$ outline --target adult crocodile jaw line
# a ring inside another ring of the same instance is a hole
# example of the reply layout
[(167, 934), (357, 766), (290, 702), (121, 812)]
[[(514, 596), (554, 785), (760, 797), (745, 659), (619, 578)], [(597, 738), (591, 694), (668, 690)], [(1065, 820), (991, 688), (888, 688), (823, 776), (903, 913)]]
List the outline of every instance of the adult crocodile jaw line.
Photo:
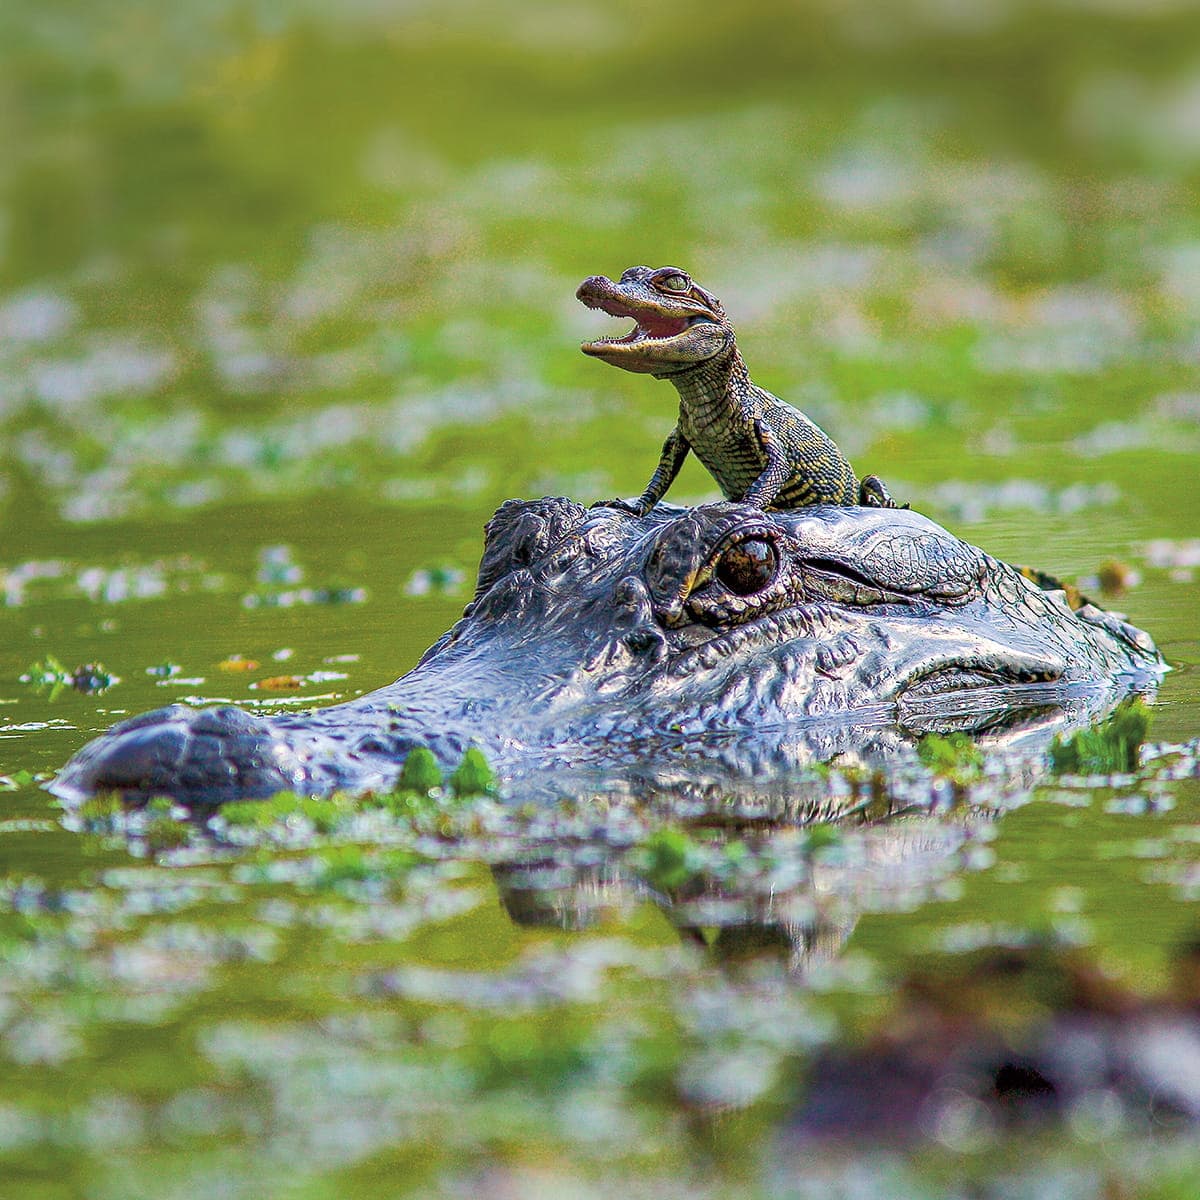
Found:
[(811, 639), (827, 626), (829, 614), (827, 606), (817, 603), (774, 610), (752, 620), (715, 633), (703, 640), (673, 649), (670, 658), (670, 672), (677, 675), (690, 673), (697, 662), (706, 667), (714, 666), (721, 659), (749, 645), (756, 644), (778, 645), (804, 638)]
[(1061, 677), (1061, 671), (1049, 663), (1040, 669), (1034, 666), (1018, 667), (984, 658), (966, 658), (931, 663), (916, 672), (905, 684), (899, 694), (901, 700), (932, 700), (945, 695), (997, 687), (1040, 684), (1057, 685)]
[[(730, 656), (753, 646), (809, 642), (815, 655), (818, 642), (827, 638), (836, 614), (828, 602), (818, 601), (782, 608), (718, 632), (703, 640), (675, 646), (670, 655), (669, 672), (674, 676), (687, 676), (699, 668), (711, 669)], [(988, 655), (951, 654), (908, 665), (895, 681), (895, 701), (916, 703), (934, 701), (938, 696), (984, 692), (990, 688), (1038, 685), (1052, 688), (1058, 685), (1061, 669), (1051, 662), (1018, 664), (997, 660)]]

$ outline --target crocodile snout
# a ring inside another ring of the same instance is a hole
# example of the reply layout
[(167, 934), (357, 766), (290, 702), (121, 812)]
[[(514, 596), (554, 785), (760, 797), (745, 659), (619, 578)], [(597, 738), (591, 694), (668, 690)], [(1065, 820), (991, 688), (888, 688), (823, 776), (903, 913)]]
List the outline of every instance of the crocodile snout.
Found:
[(295, 752), (275, 740), (264, 721), (230, 706), (201, 710), (174, 705), (128, 720), (84, 748), (53, 783), (52, 790), (66, 800), (77, 801), (91, 795), (113, 791), (146, 798), (161, 794), (202, 797), (215, 803), (233, 797), (261, 797), (301, 785), (307, 774)]
[(611, 292), (613, 284), (607, 277), (594, 275), (587, 278), (579, 285), (575, 297), (582, 302), (591, 306), (603, 296)]

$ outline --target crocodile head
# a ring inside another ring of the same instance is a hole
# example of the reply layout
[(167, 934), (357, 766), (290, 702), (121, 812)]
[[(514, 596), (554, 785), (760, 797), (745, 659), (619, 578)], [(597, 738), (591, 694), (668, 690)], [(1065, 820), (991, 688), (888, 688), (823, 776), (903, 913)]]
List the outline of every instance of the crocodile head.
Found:
[(600, 339), (583, 343), (581, 349), (586, 354), (632, 372), (668, 376), (693, 367), (729, 351), (734, 345), (734, 332), (716, 298), (695, 283), (681, 268), (667, 266), (654, 269), (642, 265), (628, 268), (617, 282), (600, 275), (587, 278), (578, 288), (577, 297), (590, 308), (600, 309), (613, 316), (633, 318), (635, 326), (622, 337)]
[(763, 730), (834, 717), (842, 723), (930, 711), (992, 714), (997, 707), (1025, 705), (1160, 664), (1149, 637), (1090, 605), (1074, 610), (1052, 580), (1041, 585), (913, 511), (821, 506), (765, 513), (752, 506), (721, 502), (687, 510), (660, 504), (648, 517), (634, 518), (609, 508), (585, 510), (563, 499), (505, 504), (489, 527), (476, 601), (430, 660), (461, 653), (461, 661), (506, 661), (510, 677), (519, 682), (529, 661), (541, 664), (535, 701), (556, 741), (587, 740), (598, 728), (688, 732)]
[(289, 789), (312, 792), (389, 786), (409, 748), (426, 743), (447, 766), (476, 742), (508, 777), (540, 775), (559, 787), (563, 771), (594, 766), (603, 772), (670, 759), (682, 745), (700, 756), (683, 769), (688, 776), (721, 757), (734, 769), (760, 773), (765, 764), (823, 761), (841, 752), (887, 752), (906, 736), (933, 728), (991, 729), (1006, 712), (1069, 708), (1086, 695), (1107, 696), (1156, 678), (1163, 665), (1148, 636), (1090, 605), (1074, 610), (1060, 590), (1026, 577), (912, 511), (820, 506), (766, 513), (747, 505), (723, 503), (685, 509), (661, 505), (643, 519), (610, 508), (586, 509), (565, 499), (506, 502), (489, 524), (474, 598), (460, 621), (398, 682), (348, 703), (304, 714), (257, 716), (232, 707), (196, 711), (179, 706), (132, 719), (86, 746), (56, 780), (55, 791), (72, 798), (107, 789), (209, 800)]

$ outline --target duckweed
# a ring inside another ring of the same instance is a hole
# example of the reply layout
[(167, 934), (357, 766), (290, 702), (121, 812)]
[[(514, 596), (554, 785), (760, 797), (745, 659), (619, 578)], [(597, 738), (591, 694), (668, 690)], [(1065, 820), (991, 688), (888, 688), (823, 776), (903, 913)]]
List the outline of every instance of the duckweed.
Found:
[(69, 688), (85, 693), (103, 693), (120, 680), (99, 662), (88, 662), (68, 671), (55, 656), (47, 654), (45, 658), (31, 664), (21, 676), (21, 681), (30, 684), (36, 692), (46, 693), (51, 701), (57, 700), (65, 688)]
[(663, 828), (655, 832), (643, 845), (638, 861), (649, 882), (663, 892), (675, 892), (700, 876), (706, 864), (706, 857), (701, 848), (687, 832), (679, 829)]
[(479, 748), (472, 746), (465, 751), (462, 760), (449, 779), (449, 785), (454, 794), (460, 798), (467, 798), (495, 793), (497, 785), (497, 778), (486, 757)]
[(227, 826), (266, 830), (277, 824), (288, 824), (302, 819), (319, 833), (332, 833), (357, 810), (358, 801), (339, 792), (329, 797), (300, 796), (291, 792), (281, 792), (269, 799), (258, 801), (236, 801), (223, 804), (218, 813)]
[(961, 732), (956, 732), (946, 735), (931, 733), (922, 736), (917, 746), (919, 760), (936, 773), (962, 780), (977, 776), (985, 763), (983, 752), (969, 735)]
[(426, 746), (416, 746), (407, 752), (397, 784), (397, 792), (401, 794), (410, 793), (423, 796), (427, 796), (442, 785), (441, 770), (434, 755)]
[(843, 840), (842, 831), (833, 824), (821, 822), (808, 827), (805, 833), (804, 848), (807, 854), (811, 856), (816, 856), (839, 845)]

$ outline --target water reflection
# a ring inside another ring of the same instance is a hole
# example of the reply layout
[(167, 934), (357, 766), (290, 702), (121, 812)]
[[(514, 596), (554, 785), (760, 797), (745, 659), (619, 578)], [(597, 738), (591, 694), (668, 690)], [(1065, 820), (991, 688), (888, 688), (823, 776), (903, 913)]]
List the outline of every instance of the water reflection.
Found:
[[(1071, 944), (1047, 930), (1002, 950), (990, 946), (950, 957), (917, 959), (890, 993), (888, 1013), (863, 1044), (840, 1042), (821, 1048), (803, 1069), (798, 1103), (776, 1142), (772, 1167), (791, 1188), (802, 1185), (816, 1145), (833, 1149), (835, 1166), (919, 1142), (972, 1153), (1053, 1122), (1081, 1140), (1151, 1135), (1162, 1139), (1200, 1122), (1200, 952), (1194, 935), (1175, 948), (1168, 987), (1151, 997), (1106, 972), (1094, 949)], [(698, 868), (684, 882), (666, 888), (647, 871), (609, 861), (570, 866), (550, 855), (493, 865), (492, 874), (507, 916), (521, 927), (586, 933), (617, 925), (639, 907), (651, 903), (668, 919), (678, 938), (731, 981), (787, 978), (792, 986), (827, 986), (862, 912), (923, 904), (951, 874), (962, 871), (989, 818), (974, 809), (934, 818), (889, 814), (846, 831), (834, 856), (804, 855), (808, 870), (785, 886), (756, 894), (752, 886), (731, 895), (730, 883)], [(727, 1110), (732, 1096), (717, 1091), (712, 1115)], [(721, 834), (725, 844), (746, 831), (739, 827)]]
[[(800, 981), (813, 963), (832, 959), (853, 930), (862, 905), (919, 905), (952, 873), (967, 865), (965, 850), (993, 819), (1026, 799), (1049, 771), (1047, 750), (1052, 740), (1089, 726), (1117, 703), (1116, 695), (1088, 696), (1072, 712), (1047, 708), (991, 713), (978, 745), (987, 752), (985, 772), (932, 774), (913, 752), (912, 733), (858, 729), (852, 745), (818, 771), (789, 743), (766, 749), (760, 736), (681, 748), (677, 757), (587, 771), (557, 771), (549, 780), (527, 775), (516, 787), (515, 795), (569, 798), (576, 810), (603, 812), (618, 830), (620, 811), (649, 810), (658, 825), (688, 831), (674, 842), (661, 839), (641, 859), (600, 857), (574, 837), (522, 840), (510, 856), (493, 857), (492, 873), (505, 910), (518, 925), (581, 931), (648, 902), (657, 905), (683, 939), (705, 947), (715, 962), (734, 964), (761, 956), (778, 959)], [(750, 865), (746, 842), (756, 842), (757, 864)], [(943, 730), (960, 728), (952, 717)]]
[[(816, 875), (804, 889), (766, 899), (730, 903), (727, 895), (691, 894), (686, 902), (679, 902), (627, 868), (595, 865), (574, 869), (570, 883), (548, 891), (545, 880), (552, 863), (493, 865), (492, 872), (504, 910), (515, 923), (524, 927), (582, 931), (612, 920), (646, 902), (655, 903), (671, 923), (682, 941), (697, 946), (712, 963), (731, 969), (764, 961), (777, 963), (795, 982), (802, 982), (809, 967), (835, 958), (850, 935), (858, 915), (842, 904), (837, 917), (816, 911), (830, 906), (820, 895), (827, 887), (862, 888), (867, 882), (860, 877), (851, 882), (849, 869), (841, 869), (838, 883)], [(808, 920), (788, 920), (778, 914), (809, 909), (815, 914)], [(961, 837), (949, 836), (944, 849), (947, 856), (961, 845)], [(877, 860), (873, 866), (886, 876), (891, 866), (900, 865), (900, 858), (889, 864)]]

